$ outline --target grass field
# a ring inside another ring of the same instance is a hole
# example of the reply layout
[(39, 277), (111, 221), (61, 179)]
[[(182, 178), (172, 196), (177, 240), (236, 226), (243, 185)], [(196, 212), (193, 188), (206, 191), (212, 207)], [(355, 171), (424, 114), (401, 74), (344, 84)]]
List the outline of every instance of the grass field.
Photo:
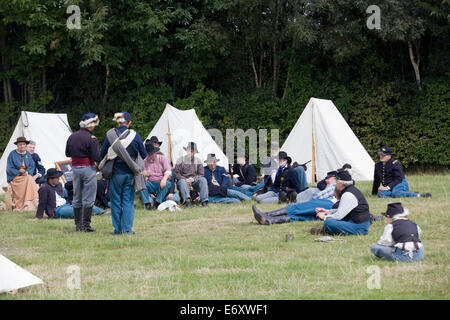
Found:
[[(45, 220), (32, 222), (27, 219), (34, 217), (34, 212), (22, 213), (0, 212), (0, 253), (44, 280), (49, 287), (37, 286), (21, 289), (17, 295), (0, 294), (0, 299), (449, 299), (449, 263), (450, 231), (449, 206), (450, 175), (407, 176), (411, 191), (432, 192), (433, 198), (413, 198), (400, 200), (411, 210), (411, 217), (423, 230), (422, 240), (425, 247), (425, 261), (415, 263), (395, 263), (376, 259), (370, 252), (370, 244), (379, 240), (384, 227), (385, 221), (372, 223), (368, 236), (338, 237), (344, 241), (324, 243), (314, 242), (315, 237), (309, 234), (310, 228), (321, 226), (320, 222), (300, 222), (269, 226), (258, 225), (251, 212), (251, 203), (231, 205), (210, 205), (209, 209), (196, 208), (175, 213), (146, 211), (140, 206), (136, 210), (134, 225), (135, 236), (111, 236), (111, 219), (110, 215), (93, 217), (94, 234), (75, 233), (73, 220)], [(65, 272), (70, 265), (78, 265), (81, 271), (81, 289), (69, 290), (66, 281), (71, 275)], [(368, 266), (378, 266), (381, 271), (381, 289), (368, 289), (367, 281), (371, 276), (367, 271)], [(370, 196), (368, 200), (372, 214), (379, 215), (392, 200), (380, 199)], [(370, 192), (371, 183), (356, 184), (367, 196)], [(284, 242), (287, 233), (295, 234), (292, 242)], [(277, 204), (258, 206), (264, 209), (275, 209)]]

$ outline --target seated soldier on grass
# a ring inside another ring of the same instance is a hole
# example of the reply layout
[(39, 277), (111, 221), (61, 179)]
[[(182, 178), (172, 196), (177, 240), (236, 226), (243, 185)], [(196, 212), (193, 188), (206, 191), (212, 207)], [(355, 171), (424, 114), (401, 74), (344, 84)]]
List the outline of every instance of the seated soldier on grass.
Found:
[[(145, 160), (145, 165), (144, 174), (147, 178), (146, 185), (146, 189), (141, 190), (139, 193), (141, 199), (147, 210), (156, 210), (159, 205), (164, 202), (172, 186), (170, 178), (172, 174), (172, 169), (167, 158), (163, 155), (158, 153), (160, 149), (154, 146), (153, 142), (146, 140), (145, 147), (148, 154)], [(155, 198), (151, 199), (150, 194), (154, 194)]]
[[(346, 171), (340, 171), (337, 175), (336, 190), (341, 196), (339, 203), (334, 206), (333, 201), (324, 200), (328, 202), (326, 207), (318, 207), (315, 209), (316, 215), (319, 219), (324, 220), (324, 225), (322, 229), (312, 228), (310, 234), (342, 234), (346, 235), (367, 234), (370, 226), (370, 215), (368, 203), (361, 192), (353, 185), (353, 181), (350, 174)], [(298, 216), (287, 211), (289, 207), (294, 208), (297, 206), (305, 205), (305, 203), (296, 203), (274, 211), (265, 213), (260, 211), (253, 205), (253, 210), (255, 218), (260, 224), (268, 225), (278, 223), (286, 223), (292, 220), (300, 220)], [(315, 202), (320, 200), (311, 200)]]
[(383, 146), (379, 152), (380, 161), (375, 164), (373, 188), (372, 189), (372, 194), (382, 198), (386, 198), (390, 197), (394, 198), (401, 197), (431, 197), (431, 193), (426, 193), (422, 194), (415, 192), (410, 192), (408, 183), (404, 175), (401, 163), (397, 160), (393, 160), (391, 149), (387, 146)]
[[(45, 211), (49, 219), (56, 218), (74, 218), (74, 211), (71, 202), (68, 202), (64, 197), (64, 191), (62, 185), (59, 180), (63, 173), (53, 168), (50, 168), (45, 176), (46, 182), (42, 184), (38, 191), (39, 197), (39, 203), (35, 218), (31, 221), (42, 219)], [(93, 214), (103, 214), (105, 211), (95, 206), (93, 208)], [(67, 194), (66, 196), (73, 198), (73, 192), (72, 195)]]
[(325, 199), (329, 198), (330, 194), (332, 195), (334, 191), (336, 183), (336, 179), (337, 171), (329, 171), (324, 179), (325, 183), (325, 187), (321, 190), (317, 188), (309, 188), (304, 191), (299, 193), (296, 198), (296, 203), (301, 203), (310, 201), (314, 199)]
[(289, 204), (288, 206), (275, 210), (267, 212), (263, 212), (257, 209), (254, 205), (253, 210), (255, 218), (259, 223), (267, 225), (277, 223), (284, 223), (297, 221), (320, 220), (316, 215), (316, 208), (324, 208), (331, 209), (336, 202), (336, 199), (334, 195), (336, 183), (336, 176), (337, 172), (333, 171), (328, 173), (327, 179), (328, 187), (322, 191), (323, 193), (320, 198), (316, 198), (305, 202)]
[(264, 182), (257, 183), (257, 178), (256, 171), (253, 165), (249, 163), (244, 155), (237, 155), (237, 163), (232, 166), (232, 172), (229, 174), (236, 175), (233, 179), (234, 185), (232, 189), (243, 193), (249, 196), (251, 196), (256, 192), (264, 187)]
[(200, 193), (200, 202), (203, 207), (208, 207), (208, 184), (204, 176), (204, 169), (201, 160), (194, 155), (198, 152), (196, 142), (189, 142), (188, 145), (183, 149), (188, 153), (184, 156), (179, 158), (176, 163), (174, 172), (177, 180), (177, 186), (181, 196), (184, 205), (188, 208), (192, 207), (192, 200), (190, 196), (190, 187), (196, 190)]
[(217, 159), (214, 154), (208, 154), (207, 158), (204, 162), (208, 165), (204, 167), (204, 176), (208, 183), (209, 197), (209, 202), (214, 203), (236, 203), (242, 200), (251, 200), (251, 198), (243, 193), (239, 191), (231, 189), (230, 176), (226, 172), (225, 168), (217, 165), (217, 163), (221, 159)]
[(270, 190), (265, 193), (256, 196), (256, 201), (260, 203), (288, 202), (286, 201), (294, 202), (296, 201), (297, 193), (301, 191), (298, 183), (298, 179), (297, 174), (294, 169), (291, 168), (290, 164), (292, 160), (285, 151), (280, 151), (278, 155), (279, 160), (278, 161), (279, 166), (276, 172), (273, 185), (271, 185)]
[(388, 205), (386, 213), (381, 214), (386, 217), (386, 225), (383, 233), (378, 243), (372, 244), (370, 248), (372, 252), (376, 257), (385, 259), (389, 261), (399, 261), (403, 262), (420, 261), (424, 259), (424, 247), (419, 238), (422, 231), (418, 225), (408, 219), (409, 211), (407, 208), (403, 208), (401, 203), (390, 203)]

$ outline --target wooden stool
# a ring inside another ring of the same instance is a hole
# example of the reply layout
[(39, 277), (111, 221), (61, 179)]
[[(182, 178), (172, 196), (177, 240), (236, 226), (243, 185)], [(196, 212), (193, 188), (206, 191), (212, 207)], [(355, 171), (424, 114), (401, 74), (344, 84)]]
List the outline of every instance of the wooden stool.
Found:
[(10, 185), (8, 184), (9, 185), (1, 188), (5, 191), (5, 202), (6, 210), (9, 211), (13, 210), (13, 206), (12, 203), (13, 203), (12, 198), (12, 193)]

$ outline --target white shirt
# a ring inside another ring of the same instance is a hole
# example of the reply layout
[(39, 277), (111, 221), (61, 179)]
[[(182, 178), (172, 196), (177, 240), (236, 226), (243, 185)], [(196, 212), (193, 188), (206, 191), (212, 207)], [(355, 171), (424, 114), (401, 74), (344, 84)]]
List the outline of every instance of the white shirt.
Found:
[[(385, 226), (384, 231), (378, 243), (380, 245), (399, 248), (400, 249), (402, 249), (403, 245), (403, 243), (395, 243), (392, 237), (393, 225), (390, 223)], [(405, 250), (409, 251), (412, 250), (416, 250), (414, 243), (415, 242), (405, 242)], [(419, 226), (418, 227), (417, 225), (419, 237), (422, 232)], [(418, 247), (420, 248), (423, 246), (421, 242), (418, 242)], [(397, 218), (399, 219), (394, 219), (397, 220), (408, 220), (405, 218)]]
[(339, 207), (336, 209), (331, 209), (329, 213), (325, 216), (325, 220), (329, 218), (338, 220), (342, 220), (345, 216), (358, 206), (358, 201), (355, 195), (349, 192), (345, 192), (342, 196), (340, 200)]
[(66, 204), (66, 200), (60, 196), (59, 196), (57, 192), (55, 192), (56, 198), (56, 207), (62, 206), (62, 205)]

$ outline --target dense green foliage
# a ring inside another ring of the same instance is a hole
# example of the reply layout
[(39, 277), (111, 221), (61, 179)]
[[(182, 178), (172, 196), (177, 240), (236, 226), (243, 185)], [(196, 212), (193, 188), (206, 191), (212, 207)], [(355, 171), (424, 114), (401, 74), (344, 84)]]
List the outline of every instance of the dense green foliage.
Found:
[[(183, 109), (195, 108), (205, 127), (224, 130), (228, 128), (279, 128), (281, 140), (286, 138), (310, 97), (332, 99), (368, 151), (375, 158), (380, 143), (390, 145), (404, 165), (446, 166), (450, 164), (450, 143), (449, 34), (450, 0), (387, 0), (377, 1), (381, 9), (381, 29), (368, 30), (366, 21), (370, 14), (365, 11), (372, 1), (360, 0), (167, 0), (79, 0), (67, 1), (45, 0), (0, 0), (0, 36), (1, 64), (0, 77), (3, 83), (0, 97), (3, 120), (0, 124), (0, 153), (7, 143), (21, 110), (68, 113), (71, 126), (76, 130), (81, 115), (87, 112), (99, 113), (102, 121), (96, 133), (102, 141), (114, 112), (125, 110), (133, 114), (135, 128), (145, 137), (158, 119), (167, 102)], [(70, 15), (66, 11), (69, 4), (77, 4), (81, 10), (81, 29), (68, 30), (66, 22)]]

